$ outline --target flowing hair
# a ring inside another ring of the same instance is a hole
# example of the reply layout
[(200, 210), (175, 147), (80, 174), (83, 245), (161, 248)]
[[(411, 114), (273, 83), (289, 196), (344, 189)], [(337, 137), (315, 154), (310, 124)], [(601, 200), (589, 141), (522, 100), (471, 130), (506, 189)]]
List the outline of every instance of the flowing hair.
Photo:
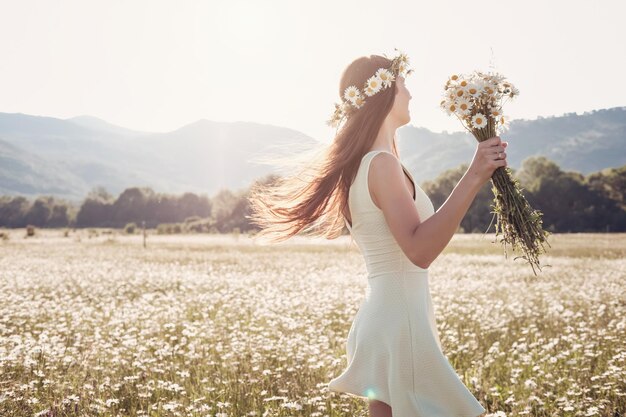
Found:
[[(393, 87), (382, 90), (372, 96), (368, 97), (362, 107), (352, 112), (338, 130), (332, 143), (321, 148), (315, 148), (298, 156), (289, 156), (291, 164), (305, 156), (307, 160), (296, 174), (279, 177), (269, 183), (256, 182), (252, 186), (248, 197), (251, 215), (245, 217), (260, 228), (254, 239), (265, 237), (271, 242), (281, 242), (301, 232), (310, 236), (320, 236), (332, 240), (343, 234), (344, 225), (343, 214), (348, 205), (348, 192), (360, 165), (363, 156), (368, 152), (375, 141), (384, 120), (392, 109), (397, 89), (395, 81)], [(339, 88), (339, 96), (343, 99), (343, 93), (348, 86), (355, 85), (360, 89), (379, 68), (389, 68), (393, 61), (380, 55), (371, 55), (357, 58), (347, 66), (342, 75)], [(393, 153), (398, 156), (395, 136), (393, 142)]]

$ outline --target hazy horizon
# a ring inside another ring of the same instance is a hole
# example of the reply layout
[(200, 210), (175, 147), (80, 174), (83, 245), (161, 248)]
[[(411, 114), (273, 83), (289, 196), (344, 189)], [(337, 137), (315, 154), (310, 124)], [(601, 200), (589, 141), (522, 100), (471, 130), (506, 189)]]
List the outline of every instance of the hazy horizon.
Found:
[(412, 95), (410, 124), (437, 132), (463, 131), (459, 121), (443, 113), (438, 106), (444, 82), (451, 73), (493, 69), (505, 75), (520, 91), (520, 97), (505, 104), (504, 112), (514, 119), (533, 119), (623, 106), (626, 87), (620, 80), (626, 69), (626, 57), (612, 50), (615, 41), (626, 38), (626, 30), (620, 21), (626, 7), (618, 1), (541, 3), (537, 1), (505, 5), (491, 0), (479, 5), (447, 0), (424, 8), (406, 1), (383, 6), (371, 1), (323, 2), (311, 4), (277, 0), (270, 4), (238, 0), (225, 2), (154, 3), (145, 1), (100, 3), (27, 1), (3, 5), (0, 15), (0, 34), (13, 41), (0, 44), (3, 64), (0, 68), (0, 111), (55, 117), (66, 119), (86, 114), (129, 129), (151, 132), (167, 132), (201, 119), (223, 122), (252, 122), (292, 128), (324, 142), (330, 141), (335, 130), (325, 125), (338, 98), (338, 84), (342, 70), (357, 56), (373, 54), (393, 55), (396, 47), (409, 55), (414, 72), (406, 81)]

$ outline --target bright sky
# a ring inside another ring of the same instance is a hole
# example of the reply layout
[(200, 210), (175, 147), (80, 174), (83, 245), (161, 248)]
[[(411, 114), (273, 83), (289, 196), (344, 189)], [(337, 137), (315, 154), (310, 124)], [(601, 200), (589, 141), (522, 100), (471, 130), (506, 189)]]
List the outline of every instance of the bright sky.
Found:
[(405, 83), (411, 92), (411, 124), (437, 131), (463, 131), (459, 121), (438, 108), (444, 82), (451, 73), (493, 69), (505, 75), (520, 91), (520, 97), (505, 104), (504, 112), (517, 120), (626, 105), (626, 55), (623, 44), (626, 39), (626, 1), (554, 0), (417, 1), (325, 0), (121, 1), (62, 1), (0, 0), (0, 112), (15, 112), (64, 118), (88, 114), (131, 129), (159, 132), (173, 130), (202, 118), (217, 121), (250, 121), (292, 128), (329, 143), (335, 130), (325, 125), (338, 98), (340, 72), (354, 59), (365, 54), (394, 54), (394, 47), (408, 53), (414, 72)]

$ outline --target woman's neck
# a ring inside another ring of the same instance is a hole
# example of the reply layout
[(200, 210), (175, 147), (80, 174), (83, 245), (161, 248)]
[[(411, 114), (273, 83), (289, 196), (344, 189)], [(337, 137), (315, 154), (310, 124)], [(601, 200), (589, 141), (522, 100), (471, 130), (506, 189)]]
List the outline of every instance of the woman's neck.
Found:
[(372, 145), (371, 150), (385, 150), (389, 152), (393, 153), (394, 146), (394, 142), (396, 134), (397, 126), (392, 125), (389, 121), (389, 119), (385, 119), (381, 127), (373, 144)]

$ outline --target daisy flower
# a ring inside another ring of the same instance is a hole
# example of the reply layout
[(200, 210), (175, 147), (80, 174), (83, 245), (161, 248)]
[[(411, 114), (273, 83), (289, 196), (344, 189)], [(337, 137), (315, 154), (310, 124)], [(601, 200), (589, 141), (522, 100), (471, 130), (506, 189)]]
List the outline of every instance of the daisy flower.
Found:
[(382, 86), (382, 80), (376, 75), (375, 75), (370, 78), (367, 81), (365, 93), (366, 95), (371, 96), (375, 94), (379, 91)]
[(472, 108), (472, 104), (468, 100), (464, 99), (460, 99), (457, 103), (458, 112), (463, 115), (465, 115), (469, 114), (469, 113)]
[(346, 89), (344, 93), (344, 98), (350, 102), (354, 102), (356, 99), (360, 94), (360, 93), (357, 87), (352, 85), (347, 88)]
[(445, 107), (444, 107), (448, 115), (450, 115), (456, 112), (458, 108), (456, 102), (452, 101), (449, 101), (445, 103)]
[(495, 106), (490, 109), (490, 116), (497, 122), (500, 118), (502, 115), (502, 111), (501, 107)]
[(472, 118), (472, 123), (475, 128), (481, 128), (487, 125), (487, 120), (485, 116), (481, 113), (476, 113)]
[(406, 77), (413, 70), (408, 70), (409, 60), (407, 55), (401, 53), (398, 57), (393, 60), (392, 68), (393, 68), (392, 72), (398, 76)]
[(381, 68), (376, 72), (375, 76), (379, 78), (382, 82), (385, 88), (390, 86), (391, 84), (395, 79), (395, 78), (392, 73), (388, 70), (383, 68)]
[(490, 82), (486, 82), (484, 86), (484, 88), (485, 92), (489, 95), (493, 95), (497, 90), (498, 89), (497, 84), (492, 83)]
[(463, 78), (456, 74), (452, 74), (448, 79), (446, 82), (446, 86), (450, 88), (457, 88), (461, 87), (461, 81), (463, 81)]
[(476, 97), (480, 95), (482, 89), (480, 87), (477, 82), (471, 82), (473, 83), (469, 83), (465, 90), (466, 90), (467, 94), (471, 95), (472, 97)]
[(360, 108), (361, 108), (365, 101), (363, 97), (362, 96), (358, 96), (360, 97), (357, 97), (353, 104), (357, 109)]
[(490, 83), (486, 80), (482, 78), (478, 78), (480, 79), (475, 80), (475, 83), (481, 91), (486, 91), (486, 88), (489, 84)]
[(503, 131), (508, 129), (510, 126), (510, 120), (509, 116), (505, 115), (501, 115), (497, 121), (499, 125), (499, 126)]

